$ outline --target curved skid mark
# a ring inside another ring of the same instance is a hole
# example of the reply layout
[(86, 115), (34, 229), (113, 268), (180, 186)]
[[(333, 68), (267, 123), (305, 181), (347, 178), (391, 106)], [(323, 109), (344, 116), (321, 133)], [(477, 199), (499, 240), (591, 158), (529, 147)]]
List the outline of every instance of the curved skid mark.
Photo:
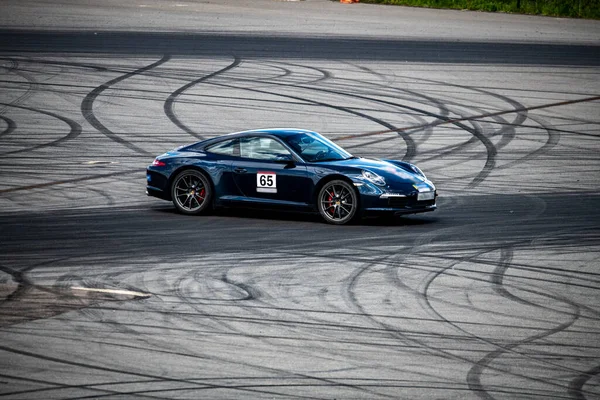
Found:
[[(144, 378), (149, 378), (161, 382), (183, 383), (191, 385), (190, 389), (193, 387), (199, 389), (234, 389), (242, 392), (259, 393), (277, 395), (281, 393), (271, 391), (255, 389), (251, 387), (241, 386), (232, 386), (225, 384), (221, 385), (204, 382), (199, 382), (193, 379), (171, 378), (166, 376), (162, 376), (138, 372), (122, 370), (110, 367), (106, 367), (77, 361), (72, 361), (55, 357), (38, 354), (29, 351), (16, 349), (0, 345), (0, 350), (3, 351), (37, 359), (48, 361), (71, 366), (94, 370)], [(95, 395), (96, 396), (88, 396), (87, 398), (93, 398), (104, 397)], [(108, 392), (104, 389), (96, 389), (104, 393)], [(114, 396), (113, 392), (109, 391), (109, 396)], [(326, 379), (313, 378), (325, 381), (330, 381)], [(191, 357), (189, 354), (179, 354)], [(341, 385), (353, 387), (348, 385), (341, 384)], [(80, 398), (86, 398), (86, 397), (77, 397)]]
[(262, 65), (277, 69), (282, 71), (283, 72), (279, 74), (274, 76), (269, 77), (255, 78), (255, 80), (260, 81), (267, 81), (267, 82), (278, 79), (284, 78), (288, 76), (292, 75), (292, 71), (286, 68), (280, 66), (272, 65), (268, 63), (264, 62), (265, 63), (257, 62), (256, 61), (252, 63), (255, 64)]
[(140, 154), (150, 156), (150, 153), (127, 141), (116, 134), (106, 127), (98, 120), (93, 111), (93, 105), (98, 96), (113, 85), (123, 81), (133, 76), (141, 74), (158, 66), (170, 60), (170, 55), (164, 55), (161, 59), (151, 64), (113, 79), (97, 87), (85, 96), (81, 104), (81, 111), (84, 117), (93, 127), (113, 141), (127, 147), (132, 150)]
[(31, 283), (27, 280), (22, 271), (17, 271), (7, 267), (0, 265), (0, 271), (1, 271), (11, 276), (14, 282), (17, 283), (17, 287), (12, 293), (8, 294), (5, 298), (0, 301), (0, 306), (7, 304), (17, 299), (25, 294), (31, 287)]
[[(290, 375), (297, 379), (302, 379), (315, 380), (323, 385), (327, 385), (345, 387), (385, 397), (391, 397), (374, 392), (363, 387), (365, 385), (357, 385), (344, 383), (334, 379), (319, 377), (297, 372), (280, 369), (257, 364), (243, 363), (247, 368), (256, 368), (280, 374)], [(248, 333), (235, 328), (227, 322), (217, 318), (213, 315), (202, 310), (206, 308), (203, 304), (197, 304), (190, 301), (178, 291), (178, 295), (182, 301), (195, 310), (201, 315), (211, 320), (220, 326), (232, 332), (236, 332), (242, 335), (266, 342), (270, 342), (270, 336), (262, 336), (248, 335)], [(179, 318), (196, 325), (198, 321), (197, 315), (192, 315), (188, 316), (180, 315)], [(214, 385), (209, 385), (206, 389), (217, 389), (228, 388), (228, 386)], [(232, 361), (225, 359), (221, 359), (220, 362), (240, 364), (239, 362)], [(189, 354), (174, 353), (162, 350), (159, 352), (170, 354), (176, 354), (190, 356)], [(247, 387), (247, 385), (241, 385), (232, 387), (241, 389)], [(275, 319), (270, 322), (278, 322)]]
[(599, 365), (582, 373), (570, 382), (568, 389), (568, 392), (572, 399), (579, 400), (586, 400), (584, 393), (583, 388), (588, 381), (593, 377), (600, 374), (600, 365)]
[(315, 71), (322, 75), (322, 76), (316, 79), (307, 81), (301, 84), (312, 84), (325, 81), (330, 79), (334, 77), (333, 74), (326, 70), (312, 66), (297, 64), (286, 62), (279, 62), (275, 64), (286, 65), (296, 67), (303, 68)]
[[(316, 104), (321, 105), (341, 111), (353, 114), (370, 120), (388, 128), (390, 133), (395, 131), (404, 140), (406, 147), (405, 155), (401, 159), (407, 161), (411, 160), (416, 155), (416, 145), (413, 139), (404, 132), (400, 132), (391, 124), (381, 119), (369, 115), (365, 113), (354, 110), (350, 108), (301, 98), (292, 96), (280, 95), (276, 93), (266, 92), (265, 93), (306, 101)], [(312, 91), (326, 92), (327, 93), (336, 94), (348, 97), (360, 99), (377, 102), (394, 106), (399, 106), (397, 104), (374, 98), (327, 89), (308, 87), (303, 85), (293, 84), (275, 84), (278, 86), (297, 88)], [(237, 88), (241, 89), (247, 90), (243, 88)], [(340, 140), (339, 138), (334, 141)]]
[(174, 108), (175, 102), (179, 96), (191, 87), (208, 80), (236, 67), (241, 63), (241, 59), (236, 56), (231, 64), (219, 70), (195, 80), (179, 88), (169, 95), (164, 104), (164, 111), (168, 118), (178, 127), (185, 132), (199, 139), (203, 139), (203, 136), (195, 132), (178, 119), (175, 113)]
[[(467, 375), (467, 382), (471, 390), (484, 400), (494, 400), (481, 382), (481, 376), (485, 368), (508, 373), (528, 379), (542, 381), (538, 378), (529, 377), (489, 366), (493, 361), (504, 353), (514, 353), (514, 349), (524, 344), (530, 343), (562, 331), (573, 325), (580, 315), (580, 307), (576, 304), (567, 299), (541, 292), (530, 290), (532, 292), (570, 305), (574, 311), (569, 314), (569, 320), (553, 328), (512, 343), (502, 346), (482, 337), (474, 335), (457, 324), (449, 320), (436, 310), (430, 302), (428, 292), (434, 281), (456, 265), (497, 249), (486, 249), (468, 257), (461, 258), (448, 266), (434, 273), (425, 283), (423, 290), (423, 298), (428, 308), (444, 321), (456, 329), (476, 339), (495, 347), (496, 349), (477, 361), (469, 371)], [(493, 274), (491, 274), (489, 280), (495, 291), (504, 297), (522, 304), (533, 305), (534, 307), (547, 308), (517, 297), (503, 287), (503, 277), (512, 259), (512, 249), (501, 248), (501, 259)], [(566, 367), (547, 361), (539, 360), (523, 354), (517, 353), (519, 355), (540, 363), (564, 368)]]
[[(16, 150), (2, 153), (0, 155), (8, 155), (32, 151), (41, 148), (47, 147), (54, 146), (68, 140), (71, 140), (79, 136), (82, 130), (81, 126), (76, 122), (70, 119), (57, 114), (51, 112), (29, 107), (14, 104), (4, 103), (0, 103), (0, 105), (22, 109), (47, 115), (60, 120), (67, 124), (70, 128), (70, 132), (65, 136), (51, 142), (33, 146), (25, 149)], [(0, 191), (1, 193), (5, 191)]]
[(260, 295), (259, 291), (252, 287), (246, 284), (242, 283), (236, 283), (230, 280), (227, 275), (227, 271), (223, 272), (221, 280), (228, 285), (230, 285), (238, 289), (243, 293), (245, 293), (244, 297), (237, 299), (243, 301), (254, 300), (259, 299)]
[[(11, 60), (10, 60), (12, 64), (10, 68), (5, 67), (9, 72), (24, 78), (29, 86), (26, 91), (22, 94), (16, 99), (10, 102), (9, 105), (18, 105), (22, 103), (26, 100), (33, 96), (38, 88), (37, 81), (29, 74), (23, 71), (18, 70), (18, 62), (12, 58)], [(7, 109), (8, 105), (4, 104), (4, 106), (0, 110), (0, 114), (4, 113)]]
[(494, 360), (503, 354), (509, 352), (518, 347), (552, 335), (562, 331), (571, 326), (579, 318), (579, 306), (565, 299), (562, 300), (574, 307), (574, 312), (571, 319), (551, 329), (499, 348), (491, 352), (481, 359), (477, 361), (469, 371), (466, 378), (470, 389), (476, 392), (479, 397), (485, 400), (495, 399), (485, 389), (481, 382), (481, 376), (484, 370), (487, 369)]
[(352, 114), (369, 120), (385, 127), (392, 127), (392, 125), (382, 120), (372, 116), (352, 109), (347, 107), (339, 106), (332, 104), (297, 96), (287, 95), (269, 91), (258, 89), (247, 88), (226, 84), (209, 83), (213, 85), (247, 91), (292, 99), (316, 105), (334, 109), (346, 113)]
[(7, 125), (7, 126), (4, 130), (0, 132), (0, 137), (7, 135), (13, 132), (16, 128), (17, 127), (15, 122), (11, 119), (5, 116), (1, 115), (0, 116), (0, 120), (4, 120)]
[(137, 173), (141, 172), (137, 169), (135, 170), (129, 170), (110, 173), (97, 175), (87, 176), (82, 177), (78, 178), (68, 179), (37, 184), (24, 186), (15, 187), (6, 189), (0, 189), (0, 194), (42, 188), (63, 184), (82, 182), (92, 180), (129, 174)]
[(542, 118), (538, 117), (529, 116), (529, 120), (530, 119), (538, 123), (542, 128), (546, 130), (548, 134), (548, 138), (543, 146), (516, 160), (509, 162), (498, 167), (498, 169), (502, 169), (510, 167), (521, 163), (529, 160), (542, 154), (546, 153), (553, 148), (559, 143), (560, 139), (560, 135), (559, 131), (554, 128), (552, 124), (543, 120)]
[[(79, 385), (65, 384), (54, 381), (49, 381), (37, 379), (31, 377), (15, 376), (4, 374), (0, 374), (0, 377), (27, 382), (52, 386), (38, 389), (31, 389), (9, 392), (3, 392), (0, 397), (9, 396), (21, 396), (26, 394), (43, 393), (53, 392), (54, 391), (68, 389), (86, 389), (92, 391), (96, 391), (103, 394), (107, 394), (111, 396), (117, 395), (121, 395), (122, 391), (111, 390), (107, 388), (99, 388), (99, 386), (109, 386), (114, 385), (114, 381), (109, 384), (81, 384)], [(130, 381), (126, 382), (118, 382), (123, 384), (131, 383), (135, 383), (140, 381)], [(158, 397), (142, 396), (149, 398), (156, 398)], [(73, 399), (80, 399), (83, 397), (70, 398)], [(149, 383), (154, 381), (145, 381)], [(98, 395), (92, 397), (95, 399)]]
[[(483, 133), (479, 126), (471, 122), (472, 128), (460, 122), (453, 122), (452, 124), (474, 135), (473, 144), (476, 138), (486, 147), (487, 154), (485, 166), (467, 187), (475, 187), (487, 177), (495, 165), (495, 158), (497, 154), (497, 150), (493, 144)], [(436, 118), (438, 122), (441, 121), (449, 121), (452, 119), (442, 114), (438, 114), (414, 107), (377, 99), (372, 100), (386, 104), (392, 105)], [(411, 142), (413, 139), (407, 133), (409, 129), (415, 132), (421, 129), (434, 129), (431, 122), (413, 130), (409, 128), (398, 133), (404, 138), (410, 138)], [(416, 148), (409, 158), (408, 149), (404, 161), (410, 161), (416, 154)], [(452, 153), (457, 150), (454, 148), (447, 153)], [(447, 113), (448, 109), (444, 106), (443, 110)], [(420, 96), (424, 98), (428, 98), (428, 96)]]
[[(449, 111), (446, 105), (450, 104), (461, 105), (457, 103), (444, 103), (432, 97), (413, 91), (404, 89), (390, 88), (396, 91), (403, 93), (407, 93), (414, 97), (419, 97), (425, 99), (429, 103), (423, 103), (427, 105), (431, 103), (435, 104), (442, 112), (440, 114), (431, 112), (415, 107), (408, 108), (408, 106), (396, 103), (390, 103), (395, 106), (411, 110), (416, 113), (425, 115), (436, 118), (435, 122), (425, 123), (423, 119), (419, 117), (414, 117), (424, 122), (413, 128), (407, 128), (402, 131), (408, 135), (423, 131), (427, 133), (427, 137), (431, 136), (434, 126), (437, 126), (436, 121), (441, 124), (445, 121), (449, 121), (453, 118), (448, 117)], [(421, 159), (420, 163), (440, 158), (440, 152), (446, 150), (441, 155), (449, 155), (465, 147), (471, 146), (477, 142), (477, 137), (475, 137), (473, 129), (462, 123), (454, 121), (453, 125), (470, 133), (474, 136), (466, 142), (459, 145), (452, 145), (436, 149), (434, 156), (425, 159)], [(391, 138), (381, 139), (368, 142), (369, 144), (376, 143), (381, 143)], [(349, 147), (351, 148), (360, 146), (360, 144)], [(371, 84), (380, 87), (384, 86), (376, 84)], [(339, 138), (335, 140), (343, 140), (346, 138)], [(370, 70), (365, 67), (360, 67), (363, 69)]]
[[(463, 118), (458, 118), (450, 119), (440, 122), (434, 122), (427, 125), (433, 127), (442, 125), (453, 124), (457, 122), (474, 120), (487, 118), (509, 114), (540, 109), (550, 108), (587, 102), (592, 102), (600, 100), (600, 96), (594, 96), (579, 99), (547, 104), (519, 109), (507, 110), (482, 114)], [(363, 137), (374, 136), (387, 133), (398, 132), (416, 128), (418, 127), (404, 127), (406, 128), (401, 128), (391, 131), (379, 131), (369, 132), (338, 138), (338, 140), (353, 139)]]

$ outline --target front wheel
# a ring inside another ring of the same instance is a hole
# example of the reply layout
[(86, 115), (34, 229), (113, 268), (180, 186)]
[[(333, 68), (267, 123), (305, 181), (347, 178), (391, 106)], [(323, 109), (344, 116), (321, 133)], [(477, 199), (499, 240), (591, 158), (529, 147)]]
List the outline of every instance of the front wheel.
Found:
[(184, 214), (193, 215), (201, 214), (209, 208), (212, 196), (212, 190), (209, 182), (205, 175), (199, 171), (190, 169), (180, 172), (173, 180), (171, 188), (171, 196), (174, 204), (178, 211)]
[(351, 221), (356, 216), (358, 205), (358, 196), (353, 186), (345, 181), (341, 180), (335, 180), (326, 183), (320, 191), (317, 199), (319, 212), (326, 222), (339, 225), (345, 224)]

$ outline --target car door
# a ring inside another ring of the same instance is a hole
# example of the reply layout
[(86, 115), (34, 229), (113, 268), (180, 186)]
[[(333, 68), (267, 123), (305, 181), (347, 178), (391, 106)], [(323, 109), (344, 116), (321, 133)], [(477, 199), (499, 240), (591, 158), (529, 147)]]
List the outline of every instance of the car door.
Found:
[(303, 163), (296, 160), (290, 151), (279, 141), (273, 137), (259, 136), (240, 138), (240, 158), (234, 160), (232, 165), (234, 180), (245, 197), (250, 201), (286, 205), (304, 205), (309, 203), (310, 186), (312, 182), (307, 176), (307, 168)]
[(207, 146), (204, 150), (209, 157), (214, 167), (211, 173), (215, 190), (216, 201), (225, 200), (237, 197), (242, 196), (237, 185), (234, 180), (232, 169), (233, 160), (238, 159), (240, 154), (239, 147), (239, 138), (224, 140)]

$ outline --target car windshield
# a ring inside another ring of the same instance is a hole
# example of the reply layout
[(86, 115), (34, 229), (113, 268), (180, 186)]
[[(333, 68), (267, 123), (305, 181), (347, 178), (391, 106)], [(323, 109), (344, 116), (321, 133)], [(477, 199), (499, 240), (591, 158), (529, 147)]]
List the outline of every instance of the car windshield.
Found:
[(291, 135), (285, 138), (284, 139), (289, 146), (307, 162), (333, 161), (354, 158), (351, 154), (346, 151), (329, 140), (317, 134), (313, 133), (303, 132), (295, 135)]

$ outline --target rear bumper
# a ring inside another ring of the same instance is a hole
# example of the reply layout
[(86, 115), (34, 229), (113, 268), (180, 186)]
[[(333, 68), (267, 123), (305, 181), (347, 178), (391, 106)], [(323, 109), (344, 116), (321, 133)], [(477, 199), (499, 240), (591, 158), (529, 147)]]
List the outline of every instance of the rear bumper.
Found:
[(148, 169), (146, 175), (147, 184), (146, 189), (146, 194), (149, 196), (156, 197), (165, 200), (171, 200), (170, 192), (168, 189), (168, 179), (162, 174), (158, 172)]
[(146, 189), (146, 193), (148, 196), (155, 197), (165, 200), (170, 200), (170, 196), (167, 195), (164, 191), (157, 188), (151, 186), (147, 186)]

